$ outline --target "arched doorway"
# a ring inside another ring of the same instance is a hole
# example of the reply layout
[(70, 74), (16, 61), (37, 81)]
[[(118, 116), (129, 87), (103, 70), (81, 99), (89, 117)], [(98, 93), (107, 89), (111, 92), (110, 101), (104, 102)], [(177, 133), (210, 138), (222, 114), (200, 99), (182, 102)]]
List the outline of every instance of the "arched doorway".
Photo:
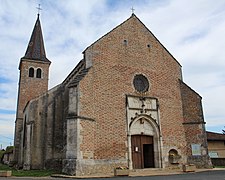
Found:
[(129, 148), (129, 154), (130, 160), (131, 160), (129, 165), (131, 169), (155, 168), (159, 168), (162, 167), (161, 162), (161, 153), (160, 142), (159, 127), (155, 121), (154, 119), (147, 115), (140, 115), (134, 119), (133, 120), (130, 124), (129, 127), (129, 134), (128, 138)]

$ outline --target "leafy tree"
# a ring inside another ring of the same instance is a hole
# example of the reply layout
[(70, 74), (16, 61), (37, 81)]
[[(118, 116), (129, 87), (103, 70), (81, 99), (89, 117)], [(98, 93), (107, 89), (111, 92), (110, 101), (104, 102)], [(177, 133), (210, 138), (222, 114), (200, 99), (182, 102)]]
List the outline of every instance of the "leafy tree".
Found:
[[(222, 128), (222, 133), (225, 134), (225, 129), (223, 129)], [(225, 126), (223, 127), (225, 128)]]
[(3, 149), (1, 150), (0, 151), (0, 163), (1, 161), (1, 160), (3, 156), (3, 155), (5, 152), (5, 150)]
[(13, 146), (7, 146), (6, 149), (5, 153), (6, 151), (6, 153), (14, 151), (13, 150)]

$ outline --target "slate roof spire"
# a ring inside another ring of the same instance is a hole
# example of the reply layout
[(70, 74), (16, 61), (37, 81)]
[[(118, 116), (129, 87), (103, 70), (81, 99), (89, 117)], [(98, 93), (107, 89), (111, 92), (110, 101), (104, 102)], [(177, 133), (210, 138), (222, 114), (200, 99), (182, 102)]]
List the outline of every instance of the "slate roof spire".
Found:
[(44, 42), (42, 32), (40, 20), (39, 16), (41, 15), (38, 13), (36, 22), (34, 27), (33, 30), (28, 46), (24, 57), (22, 57), (31, 60), (45, 61), (50, 62), (47, 58), (46, 55), (44, 46)]

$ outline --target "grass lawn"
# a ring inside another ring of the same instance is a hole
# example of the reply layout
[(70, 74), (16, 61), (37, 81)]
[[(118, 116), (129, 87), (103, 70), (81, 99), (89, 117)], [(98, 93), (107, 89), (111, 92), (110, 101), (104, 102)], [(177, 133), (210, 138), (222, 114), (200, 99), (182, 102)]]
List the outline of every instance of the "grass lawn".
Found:
[(6, 165), (0, 164), (0, 170), (11, 170), (12, 172), (12, 176), (22, 177), (26, 176), (35, 177), (39, 177), (50, 176), (55, 173), (58, 173), (52, 170), (28, 170), (30, 171), (26, 170), (17, 170), (13, 168), (9, 167)]

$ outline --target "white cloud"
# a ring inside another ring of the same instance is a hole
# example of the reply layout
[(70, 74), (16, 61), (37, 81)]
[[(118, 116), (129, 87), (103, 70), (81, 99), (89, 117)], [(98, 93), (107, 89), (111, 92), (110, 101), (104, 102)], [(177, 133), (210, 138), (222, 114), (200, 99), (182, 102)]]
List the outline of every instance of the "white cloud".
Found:
[(0, 125), (1, 123), (0, 130), (0, 144), (4, 149), (6, 146), (13, 145), (14, 133), (14, 129), (15, 115), (13, 114), (7, 115), (9, 114), (0, 114)]
[(198, 0), (191, 3), (186, 0), (173, 0), (150, 12), (151, 17), (147, 19), (146, 11), (142, 12), (143, 18), (147, 26), (183, 66), (183, 73), (184, 81), (195, 90), (203, 97), (203, 100), (205, 119), (207, 123), (207, 128), (218, 126), (222, 128), (225, 124), (225, 111), (223, 103), (225, 99), (223, 95), (225, 82), (225, 63), (224, 59), (225, 55), (225, 51), (223, 50), (225, 39), (222, 35), (225, 27), (224, 14), (225, 2), (223, 1), (211, 2), (213, 1)]
[[(225, 63), (224, 59), (225, 55), (224, 46), (225, 38), (223, 35), (225, 27), (225, 2), (222, 0), (213, 1), (209, 0), (198, 0), (190, 2), (189, 0), (139, 1), (91, 0), (76, 1), (72, 0), (64, 1), (54, 0), (44, 1), (35, 1), (25, 0), (17, 1), (1, 0), (0, 13), (0, 50), (0, 83), (2, 78), (9, 80), (0, 84), (0, 109), (15, 110), (16, 106), (18, 76), (19, 74), (18, 67), (20, 58), (24, 55), (36, 19), (37, 5), (40, 2), (42, 6), (41, 17), (42, 28), (45, 41), (45, 45), (47, 56), (52, 62), (50, 69), (50, 88), (63, 81), (64, 79), (74, 67), (82, 58), (82, 52), (85, 48), (128, 18), (131, 14), (130, 8), (134, 6), (136, 14), (180, 63), (183, 67), (183, 73), (184, 81), (195, 90), (203, 97), (205, 119), (209, 128), (216, 125), (221, 126), (225, 125), (224, 103), (225, 67)], [(0, 114), (0, 119), (4, 119), (6, 115)], [(14, 123), (6, 126), (13, 129)]]

